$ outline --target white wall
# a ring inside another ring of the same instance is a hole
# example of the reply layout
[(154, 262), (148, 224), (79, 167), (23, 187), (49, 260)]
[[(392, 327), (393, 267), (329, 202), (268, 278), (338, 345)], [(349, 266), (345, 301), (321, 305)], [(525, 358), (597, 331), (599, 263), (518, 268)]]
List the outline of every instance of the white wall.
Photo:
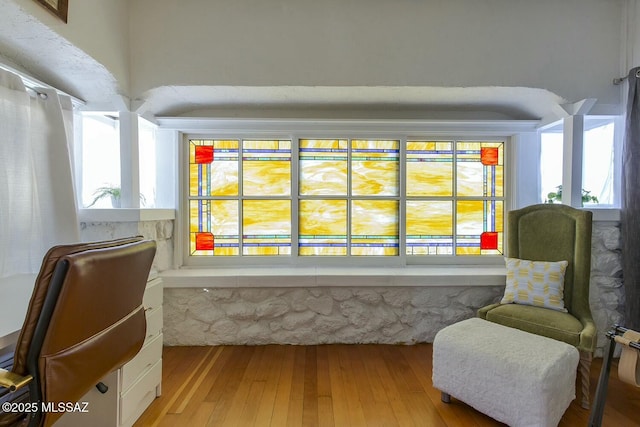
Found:
[[(129, 0), (73, 0), (69, 2), (68, 22), (65, 23), (33, 0), (10, 0), (18, 6), (103, 65), (115, 78), (123, 94), (127, 95), (129, 91), (130, 64), (129, 59)], [(37, 37), (33, 37), (32, 43), (42, 43)], [(68, 60), (73, 61), (73, 57)]]
[(628, 5), (625, 11), (625, 21), (624, 23), (627, 36), (626, 45), (626, 57), (622, 60), (627, 62), (623, 66), (623, 72), (620, 76), (626, 76), (625, 72), (629, 69), (640, 66), (640, 1), (636, 0), (627, 0)]
[(371, 86), (503, 86), (545, 88), (571, 101), (596, 97), (603, 104), (619, 104), (621, 92), (610, 83), (620, 72), (623, 0), (458, 0), (454, 1), (434, 0), (227, 0), (178, 2), (173, 0), (137, 0), (131, 3), (131, 45), (132, 95), (137, 96), (152, 88), (169, 85), (328, 86), (366, 85)]

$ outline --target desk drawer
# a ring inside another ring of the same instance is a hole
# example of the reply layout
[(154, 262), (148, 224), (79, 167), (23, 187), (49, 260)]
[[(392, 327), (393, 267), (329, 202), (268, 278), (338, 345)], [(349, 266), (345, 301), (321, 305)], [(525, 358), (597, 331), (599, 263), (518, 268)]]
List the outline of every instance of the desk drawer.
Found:
[(145, 345), (151, 340), (155, 337), (162, 332), (163, 324), (163, 307), (158, 307), (151, 311), (146, 311), (146, 332)]
[(121, 390), (126, 392), (131, 385), (147, 370), (162, 357), (162, 334), (160, 334), (143, 346), (139, 353), (130, 361), (121, 368)]
[(120, 396), (120, 423), (124, 426), (129, 426), (133, 424), (156, 397), (156, 387), (161, 384), (162, 370), (162, 361), (158, 360), (155, 364), (126, 391)]
[(158, 307), (162, 306), (163, 298), (163, 287), (161, 279), (155, 279), (149, 282), (148, 282), (143, 298), (143, 305), (146, 310), (152, 310)]

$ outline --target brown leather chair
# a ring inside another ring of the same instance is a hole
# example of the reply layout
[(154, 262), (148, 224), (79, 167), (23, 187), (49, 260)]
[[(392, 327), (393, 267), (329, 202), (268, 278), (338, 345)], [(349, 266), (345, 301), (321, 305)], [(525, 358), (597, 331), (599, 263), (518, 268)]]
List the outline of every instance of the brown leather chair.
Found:
[[(56, 405), (60, 402), (77, 402), (107, 374), (119, 368), (135, 356), (142, 346), (146, 333), (146, 323), (142, 300), (156, 248), (155, 243), (139, 236), (109, 241), (58, 246), (51, 249), (45, 256), (35, 284), (27, 313), (16, 347), (13, 366), (10, 371), (0, 369), (0, 395), (17, 391), (28, 385), (29, 401)], [(42, 403), (37, 404), (39, 411), (29, 414), (29, 426), (50, 426), (61, 416), (61, 412), (42, 412)], [(0, 426), (11, 425), (17, 421), (17, 413), (0, 413)]]

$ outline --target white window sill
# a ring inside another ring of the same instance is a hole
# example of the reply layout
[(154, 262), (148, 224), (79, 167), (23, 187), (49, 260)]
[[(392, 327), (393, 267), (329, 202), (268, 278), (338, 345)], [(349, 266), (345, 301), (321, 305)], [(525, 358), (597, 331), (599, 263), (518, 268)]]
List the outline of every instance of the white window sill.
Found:
[(177, 270), (168, 270), (160, 272), (165, 288), (237, 288), (260, 287), (424, 287), (447, 286), (505, 286), (506, 268), (499, 266), (421, 267), (389, 268), (308, 267), (296, 268), (277, 267), (249, 268), (188, 268)]
[(79, 209), (78, 216), (80, 222), (134, 222), (147, 221), (174, 220), (176, 217), (176, 211), (173, 209), (145, 209), (123, 208), (115, 208), (111, 209)]
[(620, 208), (607, 208), (587, 207), (583, 208), (590, 211), (593, 213), (593, 221), (612, 221), (616, 222), (620, 221)]

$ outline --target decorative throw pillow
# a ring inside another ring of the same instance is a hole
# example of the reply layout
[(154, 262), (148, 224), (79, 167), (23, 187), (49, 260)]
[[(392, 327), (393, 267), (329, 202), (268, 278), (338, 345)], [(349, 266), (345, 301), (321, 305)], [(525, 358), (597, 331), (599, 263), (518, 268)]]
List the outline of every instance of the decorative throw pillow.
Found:
[(505, 258), (507, 272), (505, 294), (501, 301), (502, 304), (515, 303), (543, 307), (560, 311), (567, 312), (564, 306), (563, 293), (565, 272), (568, 265), (568, 261), (550, 262), (522, 260), (515, 258)]

